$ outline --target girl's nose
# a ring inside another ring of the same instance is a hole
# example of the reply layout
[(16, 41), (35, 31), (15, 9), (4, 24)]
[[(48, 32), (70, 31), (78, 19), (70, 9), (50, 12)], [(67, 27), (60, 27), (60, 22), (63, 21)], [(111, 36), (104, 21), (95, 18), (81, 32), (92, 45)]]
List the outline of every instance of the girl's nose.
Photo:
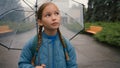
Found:
[(54, 15), (52, 15), (52, 20), (56, 20), (57, 17)]

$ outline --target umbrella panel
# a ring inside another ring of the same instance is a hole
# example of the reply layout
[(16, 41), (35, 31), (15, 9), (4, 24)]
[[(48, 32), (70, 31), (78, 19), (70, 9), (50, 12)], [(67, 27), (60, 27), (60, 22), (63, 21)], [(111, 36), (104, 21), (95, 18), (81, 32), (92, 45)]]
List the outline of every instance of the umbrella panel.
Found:
[[(18, 7), (20, 8), (12, 8), (11, 10), (9, 9), (4, 11), (4, 12), (0, 13), (0, 26), (6, 25), (10, 27), (9, 28), (13, 31), (11, 32), (9, 32), (0, 34), (0, 45), (4, 46), (5, 47), (10, 49), (14, 49), (17, 50), (22, 49), (22, 48), (28, 40), (37, 34), (37, 28), (35, 16), (35, 9), (34, 7), (35, 3), (33, 2), (31, 2), (27, 0), (24, 0), (28, 3), (22, 3), (23, 2), (25, 2), (23, 1), (22, 0), (21, 4), (23, 5)], [(51, 1), (53, 2), (57, 5), (61, 12), (61, 14), (62, 22), (61, 20), (60, 30), (65, 37), (69, 39), (70, 39), (78, 33), (84, 28), (83, 17), (83, 5), (77, 3), (71, 0), (57, 0), (53, 1), (55, 0)], [(39, 7), (43, 2), (43, 1), (39, 1), (38, 3)], [(28, 6), (27, 4), (29, 4), (31, 4)], [(44, 0), (45, 3), (47, 0), (46, 1)], [(31, 6), (30, 8), (29, 6)]]

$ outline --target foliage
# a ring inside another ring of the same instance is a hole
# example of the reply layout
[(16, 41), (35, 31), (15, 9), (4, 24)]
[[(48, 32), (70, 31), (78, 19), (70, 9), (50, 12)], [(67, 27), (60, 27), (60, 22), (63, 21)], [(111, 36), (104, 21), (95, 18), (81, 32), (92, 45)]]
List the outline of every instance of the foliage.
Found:
[(114, 21), (112, 22), (116, 21), (120, 21), (120, 1), (118, 0), (89, 0), (88, 5), (88, 12), (87, 10), (86, 14), (85, 18), (86, 16), (86, 21), (93, 21), (91, 22), (96, 21)]
[(20, 33), (25, 32), (34, 28), (35, 26), (35, 24), (31, 23), (20, 23), (16, 29), (17, 29), (17, 33)]
[(0, 21), (0, 25), (7, 25), (18, 34), (19, 33), (25, 32), (34, 28), (35, 26), (35, 24), (33, 23), (24, 23), (18, 22), (20, 23), (16, 22), (18, 23), (14, 22), (4, 22)]
[(109, 23), (111, 22), (107, 23), (109, 22), (105, 23), (107, 22), (99, 22), (95, 23), (87, 23), (85, 24), (87, 29), (90, 25), (98, 25), (103, 27), (103, 30), (95, 35), (94, 36), (98, 41), (102, 42), (107, 43), (114, 46), (120, 46), (120, 29), (119, 25), (120, 27), (120, 22), (112, 23), (114, 22)]

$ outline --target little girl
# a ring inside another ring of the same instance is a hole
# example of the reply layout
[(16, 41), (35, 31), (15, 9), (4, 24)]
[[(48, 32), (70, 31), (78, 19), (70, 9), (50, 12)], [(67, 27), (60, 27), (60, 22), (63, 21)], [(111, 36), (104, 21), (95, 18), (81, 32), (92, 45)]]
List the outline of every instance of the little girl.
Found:
[(74, 48), (70, 43), (69, 41), (64, 38), (61, 34), (59, 29), (60, 23), (61, 18), (59, 9), (58, 8), (55, 4), (51, 2), (47, 2), (47, 3), (42, 4), (39, 9), (37, 15), (39, 27), (39, 32), (38, 36), (33, 37), (24, 47), (21, 53), (19, 62), (18, 64), (19, 68), (78, 68), (77, 65), (76, 60), (76, 56)]

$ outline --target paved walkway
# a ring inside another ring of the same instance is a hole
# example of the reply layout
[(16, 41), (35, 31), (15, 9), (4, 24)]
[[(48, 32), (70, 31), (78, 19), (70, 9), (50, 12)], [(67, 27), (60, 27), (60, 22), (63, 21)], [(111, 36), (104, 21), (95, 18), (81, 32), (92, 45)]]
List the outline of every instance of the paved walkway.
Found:
[[(70, 42), (74, 45), (74, 46), (76, 50), (77, 56), (77, 60), (79, 68), (120, 68), (120, 48), (116, 48), (110, 47), (104, 44), (99, 43), (96, 41), (95, 40), (95, 39), (88, 35), (85, 35), (81, 34), (77, 36)], [(0, 68), (18, 68), (17, 64), (18, 62), (19, 56), (21, 51), (19, 50), (9, 50), (1, 46), (0, 47)]]
[(73, 44), (76, 49), (77, 55), (77, 59), (79, 68), (120, 68), (120, 48), (111, 47), (107, 45), (97, 42), (94, 38), (88, 35), (86, 35), (80, 34), (79, 36), (75, 37), (72, 41)]

